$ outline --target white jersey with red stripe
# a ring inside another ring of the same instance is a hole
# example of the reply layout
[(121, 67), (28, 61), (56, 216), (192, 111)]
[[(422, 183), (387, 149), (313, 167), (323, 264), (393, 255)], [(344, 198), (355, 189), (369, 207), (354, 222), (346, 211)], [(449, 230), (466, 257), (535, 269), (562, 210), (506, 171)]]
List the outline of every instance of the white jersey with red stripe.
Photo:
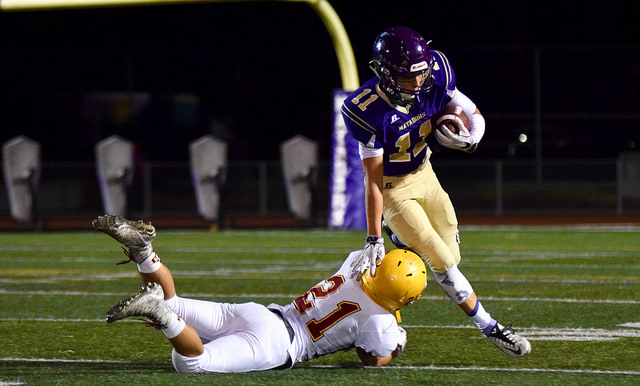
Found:
[(376, 356), (384, 357), (389, 355), (395, 350), (402, 339), (395, 316), (381, 307), (368, 297), (362, 287), (361, 281), (356, 281), (352, 274), (351, 264), (362, 251), (355, 251), (350, 254), (336, 274), (320, 282), (303, 295), (298, 297), (291, 303), (285, 306), (269, 305), (269, 309), (278, 309), (294, 330), (294, 337), (289, 353), (294, 362), (309, 360), (338, 351), (359, 347)]

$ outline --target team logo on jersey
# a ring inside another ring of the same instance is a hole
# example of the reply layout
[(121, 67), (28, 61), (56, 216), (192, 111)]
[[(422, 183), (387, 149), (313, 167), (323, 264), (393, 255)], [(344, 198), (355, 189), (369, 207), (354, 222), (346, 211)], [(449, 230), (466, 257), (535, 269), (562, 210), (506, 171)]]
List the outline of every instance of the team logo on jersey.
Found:
[(413, 117), (409, 120), (403, 124), (399, 127), (399, 131), (402, 131), (409, 128), (412, 125), (418, 121), (426, 117), (426, 113), (422, 112), (421, 113)]

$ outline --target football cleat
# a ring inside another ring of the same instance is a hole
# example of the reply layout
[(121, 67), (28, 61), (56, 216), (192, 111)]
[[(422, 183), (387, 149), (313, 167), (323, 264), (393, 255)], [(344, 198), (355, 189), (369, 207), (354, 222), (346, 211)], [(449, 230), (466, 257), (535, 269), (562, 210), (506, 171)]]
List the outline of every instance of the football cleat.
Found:
[(141, 263), (154, 252), (151, 243), (156, 234), (155, 227), (150, 223), (145, 223), (141, 220), (137, 222), (125, 219), (121, 216), (111, 215), (103, 215), (93, 220), (92, 224), (94, 228), (107, 234), (122, 244), (129, 250), (124, 253), (137, 264)]
[(493, 344), (508, 355), (514, 357), (524, 356), (530, 353), (531, 349), (531, 345), (527, 339), (515, 333), (511, 325), (505, 327), (498, 323), (497, 322), (487, 337)]
[(164, 294), (161, 285), (156, 283), (150, 282), (137, 294), (130, 298), (119, 302), (108, 311), (106, 315), (106, 319), (107, 323), (112, 323), (130, 317), (143, 317), (149, 319), (152, 325), (159, 328), (165, 328), (173, 313), (164, 302)]

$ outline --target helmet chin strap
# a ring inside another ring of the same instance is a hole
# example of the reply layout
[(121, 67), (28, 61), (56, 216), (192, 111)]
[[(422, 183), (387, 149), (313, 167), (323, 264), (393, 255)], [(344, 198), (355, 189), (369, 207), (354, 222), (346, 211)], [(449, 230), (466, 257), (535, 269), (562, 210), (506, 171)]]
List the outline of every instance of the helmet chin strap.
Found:
[(414, 95), (403, 93), (401, 92), (393, 95), (387, 92), (386, 93), (390, 101), (396, 105), (407, 108), (405, 107), (416, 102), (416, 96)]
[(401, 323), (401, 319), (400, 312), (399, 310), (395, 310), (395, 312), (398, 325), (399, 324)]
[(412, 94), (402, 93), (401, 91), (400, 95), (402, 100), (405, 104), (411, 104), (415, 103), (417, 99), (416, 95)]
[(416, 99), (414, 95), (409, 94), (400, 92), (395, 92), (390, 89), (390, 85), (385, 85), (385, 81), (383, 81), (383, 78), (389, 79), (390, 74), (389, 70), (384, 68), (379, 61), (373, 60), (369, 62), (369, 67), (374, 73), (378, 77), (380, 84), (379, 83), (380, 88), (386, 95), (392, 103), (402, 107), (406, 107), (410, 104), (414, 103)]

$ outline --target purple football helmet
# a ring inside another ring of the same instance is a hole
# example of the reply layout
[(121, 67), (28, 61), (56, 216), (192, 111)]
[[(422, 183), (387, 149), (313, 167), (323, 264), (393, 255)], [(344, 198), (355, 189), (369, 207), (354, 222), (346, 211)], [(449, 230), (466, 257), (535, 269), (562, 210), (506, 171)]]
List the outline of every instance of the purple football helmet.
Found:
[[(405, 105), (414, 101), (416, 96), (425, 94), (429, 92), (433, 83), (433, 73), (434, 59), (427, 41), (419, 34), (410, 28), (402, 26), (396, 26), (383, 31), (376, 39), (374, 44), (372, 61), (369, 63), (370, 67), (379, 78), (381, 88), (394, 103)], [(426, 79), (418, 90), (408, 90), (401, 87), (398, 82), (398, 76), (416, 76), (420, 74), (426, 75)]]

